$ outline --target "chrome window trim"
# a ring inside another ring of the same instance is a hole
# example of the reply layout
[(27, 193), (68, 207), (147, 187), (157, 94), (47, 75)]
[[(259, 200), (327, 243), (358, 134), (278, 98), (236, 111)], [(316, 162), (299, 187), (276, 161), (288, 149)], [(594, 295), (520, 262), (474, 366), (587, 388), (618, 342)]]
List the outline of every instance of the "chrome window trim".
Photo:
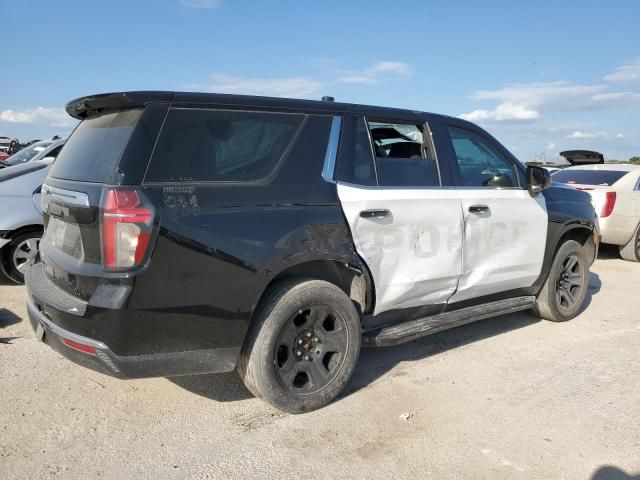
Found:
[(334, 175), (339, 143), (342, 120), (342, 116), (333, 116), (327, 146), (322, 174), (323, 179), (328, 182), (334, 182)]

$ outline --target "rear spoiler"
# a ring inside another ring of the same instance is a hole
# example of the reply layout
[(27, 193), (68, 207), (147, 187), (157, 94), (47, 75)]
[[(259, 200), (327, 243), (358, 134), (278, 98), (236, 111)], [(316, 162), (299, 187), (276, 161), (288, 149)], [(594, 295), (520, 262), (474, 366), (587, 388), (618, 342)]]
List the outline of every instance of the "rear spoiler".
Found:
[(579, 165), (600, 164), (604, 164), (604, 158), (603, 154), (595, 151), (581, 150), (571, 150), (560, 152), (560, 155), (566, 159), (571, 165)]
[(73, 100), (67, 104), (65, 108), (67, 113), (72, 117), (79, 120), (83, 120), (93, 113), (100, 113), (112, 110), (117, 110), (140, 107), (143, 107), (149, 103), (156, 102), (171, 102), (174, 96), (174, 92), (150, 91), (145, 91), (135, 92), (131, 92), (109, 93), (83, 97)]

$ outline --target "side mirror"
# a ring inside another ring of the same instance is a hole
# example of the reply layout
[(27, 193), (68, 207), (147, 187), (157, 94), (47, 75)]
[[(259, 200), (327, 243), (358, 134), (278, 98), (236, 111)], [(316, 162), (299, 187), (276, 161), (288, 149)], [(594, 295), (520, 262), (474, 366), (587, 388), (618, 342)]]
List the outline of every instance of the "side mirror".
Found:
[(42, 162), (53, 163), (55, 161), (56, 157), (50, 156), (48, 156), (41, 159)]
[(540, 193), (551, 185), (551, 175), (548, 170), (541, 167), (535, 166), (528, 166), (526, 171), (527, 187), (529, 191), (532, 195), (536, 195)]

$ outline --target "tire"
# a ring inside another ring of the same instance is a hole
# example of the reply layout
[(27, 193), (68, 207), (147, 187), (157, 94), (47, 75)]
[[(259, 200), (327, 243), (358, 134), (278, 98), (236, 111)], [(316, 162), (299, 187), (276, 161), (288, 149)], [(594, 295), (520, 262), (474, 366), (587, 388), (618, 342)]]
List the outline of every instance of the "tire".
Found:
[(534, 315), (547, 320), (557, 322), (562, 322), (570, 320), (578, 315), (587, 295), (589, 278), (589, 261), (581, 244), (571, 239), (562, 244), (556, 253), (549, 275), (542, 289), (537, 298), (533, 311)]
[(251, 393), (285, 412), (297, 414), (311, 411), (327, 405), (340, 393), (351, 377), (358, 359), (361, 342), (361, 328), (359, 316), (351, 300), (341, 289), (330, 283), (320, 280), (298, 279), (280, 283), (269, 289), (261, 306), (257, 312), (256, 320), (248, 336), (238, 363), (238, 373)]
[(7, 278), (18, 284), (24, 284), (24, 269), (35, 257), (37, 253), (42, 235), (41, 231), (34, 230), (17, 235), (10, 243), (3, 248), (0, 260), (0, 267)]
[(640, 262), (640, 225), (638, 225), (632, 237), (626, 245), (619, 247), (620, 255), (623, 260), (635, 262)]

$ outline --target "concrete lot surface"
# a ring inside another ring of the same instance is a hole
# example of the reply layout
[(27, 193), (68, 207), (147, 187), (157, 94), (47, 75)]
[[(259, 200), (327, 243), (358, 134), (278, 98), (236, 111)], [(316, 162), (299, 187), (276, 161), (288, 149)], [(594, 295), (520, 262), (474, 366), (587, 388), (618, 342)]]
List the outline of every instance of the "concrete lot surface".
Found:
[(537, 320), (525, 313), (510, 315), (459, 328), (395, 348), (364, 350), (356, 373), (345, 395), (325, 409), (301, 416), (284, 415), (251, 396), (233, 374), (130, 381), (117, 380), (74, 365), (35, 340), (25, 316), (24, 287), (0, 284), (0, 335), (5, 343), (0, 343), (0, 479), (90, 479), (101, 478), (128, 479), (286, 478), (301, 479), (335, 478), (508, 479), (609, 479), (640, 478), (640, 264), (625, 263), (606, 250), (593, 267), (588, 308), (575, 320), (560, 325)]

